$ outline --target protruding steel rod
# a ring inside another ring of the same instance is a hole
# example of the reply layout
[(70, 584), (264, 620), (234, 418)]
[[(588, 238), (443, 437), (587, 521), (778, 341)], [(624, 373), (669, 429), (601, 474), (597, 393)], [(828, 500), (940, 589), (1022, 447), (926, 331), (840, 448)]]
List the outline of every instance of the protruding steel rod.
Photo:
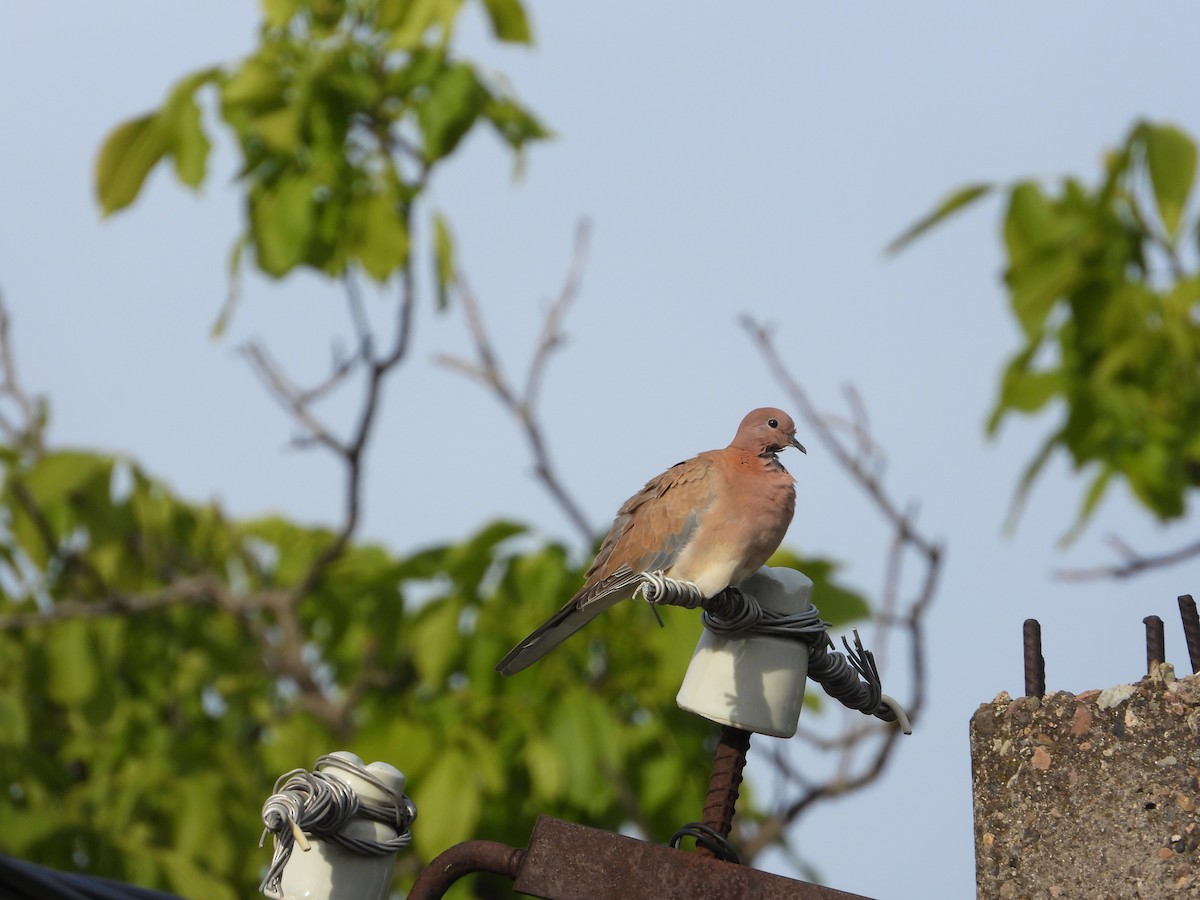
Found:
[(1032, 697), (1043, 697), (1046, 691), (1045, 676), (1045, 661), (1042, 651), (1041, 631), (1040, 624), (1036, 619), (1026, 619), (1023, 626), (1024, 668), (1025, 695)]
[(1165, 663), (1165, 638), (1163, 622), (1159, 616), (1151, 615), (1143, 619), (1146, 630), (1146, 647), (1147, 673), (1151, 671), (1155, 663)]
[(480, 872), (492, 873), (515, 879), (526, 851), (493, 841), (475, 840), (454, 845), (434, 858), (418, 876), (408, 895), (409, 900), (440, 900), (454, 883), (469, 874)]
[(1200, 673), (1200, 615), (1197, 610), (1197, 603), (1189, 593), (1178, 597), (1178, 601), (1186, 643), (1193, 674)]
[[(751, 732), (730, 726), (723, 725), (714, 756), (713, 770), (702, 821), (725, 839), (729, 835), (750, 742)], [(715, 854), (703, 846), (698, 846), (696, 852), (710, 857)]]

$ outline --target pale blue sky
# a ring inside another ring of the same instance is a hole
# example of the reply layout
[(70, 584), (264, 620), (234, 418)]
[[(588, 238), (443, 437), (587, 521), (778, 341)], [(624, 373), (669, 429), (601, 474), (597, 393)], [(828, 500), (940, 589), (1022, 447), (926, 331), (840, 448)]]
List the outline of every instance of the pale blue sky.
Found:
[[(965, 181), (1072, 172), (1095, 177), (1101, 155), (1139, 115), (1167, 118), (1200, 136), (1194, 63), (1200, 11), (1196, 4), (757, 4), (531, 3), (536, 49), (495, 49), (473, 16), (463, 47), (510, 82), (559, 136), (529, 153), (524, 179), (514, 183), (495, 140), (476, 136), (432, 194), (455, 223), (461, 256), (509, 369), (519, 373), (567, 265), (575, 222), (588, 215), (595, 231), (580, 301), (567, 322), (571, 341), (553, 363), (542, 406), (551, 445), (563, 472), (598, 528), (646, 478), (696, 451), (724, 445), (750, 407), (787, 402), (734, 322), (743, 311), (773, 322), (787, 361), (820, 407), (841, 411), (841, 385), (856, 384), (891, 460), (887, 483), (899, 497), (919, 500), (923, 529), (949, 543), (944, 583), (929, 618), (931, 705), (877, 788), (809, 814), (795, 837), (832, 886), (884, 899), (971, 896), (973, 868), (967, 723), (977, 704), (1021, 687), (1020, 623), (1031, 614), (1044, 621), (1049, 688), (1079, 691), (1138, 678), (1144, 666), (1141, 617), (1155, 612), (1168, 621), (1168, 654), (1183, 667), (1174, 595), (1200, 592), (1200, 565), (1120, 584), (1067, 585), (1048, 578), (1051, 568), (1109, 560), (1102, 538), (1114, 530), (1148, 551), (1192, 540), (1199, 519), (1160, 530), (1116, 491), (1079, 544), (1062, 554), (1052, 544), (1071, 522), (1082, 488), (1059, 459), (1037, 487), (1015, 538), (1000, 536), (1011, 488), (1050, 422), (1010, 422), (997, 442), (985, 442), (982, 428), (1001, 364), (1018, 342), (999, 287), (998, 204), (990, 202), (890, 261), (881, 248), (944, 194)], [(188, 497), (218, 499), (240, 516), (276, 510), (317, 522), (337, 513), (339, 475), (326, 459), (285, 449), (291, 428), (232, 351), (246, 337), (261, 336), (298, 375), (324, 372), (331, 331), (344, 328), (339, 293), (305, 276), (276, 285), (250, 278), (230, 335), (214, 343), (207, 334), (226, 292), (225, 258), (239, 225), (232, 154), (220, 143), (202, 197), (189, 197), (166, 171), (156, 173), (134, 209), (101, 223), (89, 186), (96, 147), (111, 126), (158, 103), (172, 80), (201, 65), (235, 59), (253, 44), (253, 3), (120, 1), (108, 4), (9, 4), (0, 36), (0, 284), (14, 317), (17, 354), (26, 385), (51, 395), (53, 442), (126, 450)], [(498, 514), (533, 522), (547, 535), (576, 541), (565, 519), (536, 485), (514, 426), (479, 388), (432, 364), (435, 353), (466, 348), (459, 319), (431, 316), (426, 305), (410, 364), (392, 387), (369, 463), (365, 534), (401, 552), (462, 534)], [(791, 458), (801, 500), (788, 545), (846, 561), (849, 581), (874, 592), (882, 578), (887, 536), (828, 457)], [(751, 752), (750, 778), (767, 770), (761, 737)]]

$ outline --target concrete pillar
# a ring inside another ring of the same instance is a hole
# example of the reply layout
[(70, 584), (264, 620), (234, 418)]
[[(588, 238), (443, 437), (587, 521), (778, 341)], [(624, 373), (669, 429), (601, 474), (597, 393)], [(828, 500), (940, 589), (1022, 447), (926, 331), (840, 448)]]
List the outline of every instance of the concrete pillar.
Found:
[(970, 726), (978, 897), (983, 898), (1200, 898), (1200, 675), (1176, 680), (1170, 665), (1162, 665), (1142, 682), (1074, 695), (1066, 692), (1014, 699), (1004, 692), (975, 712)]

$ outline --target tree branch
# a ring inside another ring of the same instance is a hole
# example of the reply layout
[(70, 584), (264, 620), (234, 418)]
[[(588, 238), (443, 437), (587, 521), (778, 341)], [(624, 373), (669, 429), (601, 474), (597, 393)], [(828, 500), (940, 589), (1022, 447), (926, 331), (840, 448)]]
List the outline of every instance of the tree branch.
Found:
[(1124, 557), (1124, 561), (1117, 564), (1080, 569), (1069, 569), (1057, 570), (1053, 573), (1055, 578), (1066, 581), (1083, 581), (1107, 578), (1118, 579), (1129, 578), (1153, 569), (1174, 565), (1200, 556), (1200, 541), (1176, 549), (1159, 555), (1142, 555), (1134, 550), (1116, 535), (1110, 535), (1108, 541), (1118, 554)]
[(0, 398), (8, 398), (17, 407), (18, 421), (12, 421), (6, 416), (0, 414), (0, 430), (11, 444), (28, 446), (37, 457), (44, 453), (43, 437), (41, 433), (41, 418), (42, 398), (29, 396), (20, 385), (16, 372), (15, 359), (11, 342), (11, 322), (2, 292), (0, 292), (0, 371)]
[[(302, 390), (288, 377), (260, 343), (251, 342), (241, 350), (274, 399), (291, 415), (304, 431), (301, 446), (315, 443), (329, 450), (342, 464), (345, 485), (342, 518), (335, 530), (333, 540), (315, 557), (307, 570), (289, 592), (293, 606), (316, 586), (328, 565), (343, 553), (357, 528), (362, 509), (362, 458), (378, 415), (384, 381), (406, 358), (411, 338), (416, 289), (410, 258), (399, 279), (399, 291), (393, 335), (383, 356), (376, 355), (377, 337), (366, 314), (358, 285), (349, 273), (342, 279), (348, 313), (357, 346), (349, 357), (336, 361), (331, 374), (313, 389)], [(356, 420), (349, 437), (341, 438), (313, 412), (311, 404), (342, 385), (351, 372), (361, 367), (365, 370), (365, 382)]]
[(252, 369), (280, 405), (284, 407), (305, 430), (309, 439), (324, 446), (336, 454), (345, 454), (345, 448), (328, 427), (313, 414), (310, 408), (310, 398), (313, 392), (302, 391), (290, 380), (261, 343), (252, 340), (242, 347), (240, 351), (250, 364)]
[(517, 421), (533, 456), (535, 474), (587, 544), (596, 538), (594, 530), (571, 495), (554, 467), (538, 417), (537, 404), (549, 357), (564, 341), (561, 324), (567, 310), (578, 294), (590, 228), (585, 219), (578, 226), (574, 250), (565, 283), (545, 316), (538, 345), (530, 362), (522, 393), (518, 395), (504, 375), (484, 323), (479, 303), (463, 274), (455, 271), (453, 287), (459, 299), (473, 342), (477, 359), (474, 363), (445, 354), (437, 357), (438, 363), (475, 380), (490, 390)]
[(334, 539), (313, 561), (305, 575), (297, 584), (292, 593), (294, 605), (315, 587), (327, 566), (343, 553), (358, 525), (362, 503), (362, 458), (376, 421), (385, 380), (404, 360), (411, 340), (413, 316), (416, 299), (415, 283), (410, 259), (401, 276), (394, 334), (388, 352), (381, 358), (375, 358), (373, 350), (373, 335), (362, 312), (355, 287), (348, 280), (348, 303), (358, 336), (358, 355), (367, 365), (366, 387), (359, 409), (359, 415), (350, 440), (338, 445), (337, 452), (343, 462), (345, 479), (345, 494), (343, 519)]
[(212, 578), (208, 576), (178, 580), (159, 591), (140, 595), (112, 593), (98, 600), (65, 600), (35, 611), (11, 613), (0, 616), (0, 631), (15, 631), (72, 619), (92, 619), (125, 614), (141, 614), (182, 605), (201, 605), (230, 606), (226, 591)]

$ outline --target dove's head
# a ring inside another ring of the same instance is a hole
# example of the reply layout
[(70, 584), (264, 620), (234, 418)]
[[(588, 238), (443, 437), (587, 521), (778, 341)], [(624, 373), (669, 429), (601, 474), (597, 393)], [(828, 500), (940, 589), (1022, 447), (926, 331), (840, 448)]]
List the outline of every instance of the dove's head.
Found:
[(794, 447), (805, 453), (805, 449), (795, 436), (796, 429), (793, 419), (780, 409), (767, 407), (754, 410), (744, 418), (730, 447), (749, 451), (764, 456), (773, 454), (788, 447)]

